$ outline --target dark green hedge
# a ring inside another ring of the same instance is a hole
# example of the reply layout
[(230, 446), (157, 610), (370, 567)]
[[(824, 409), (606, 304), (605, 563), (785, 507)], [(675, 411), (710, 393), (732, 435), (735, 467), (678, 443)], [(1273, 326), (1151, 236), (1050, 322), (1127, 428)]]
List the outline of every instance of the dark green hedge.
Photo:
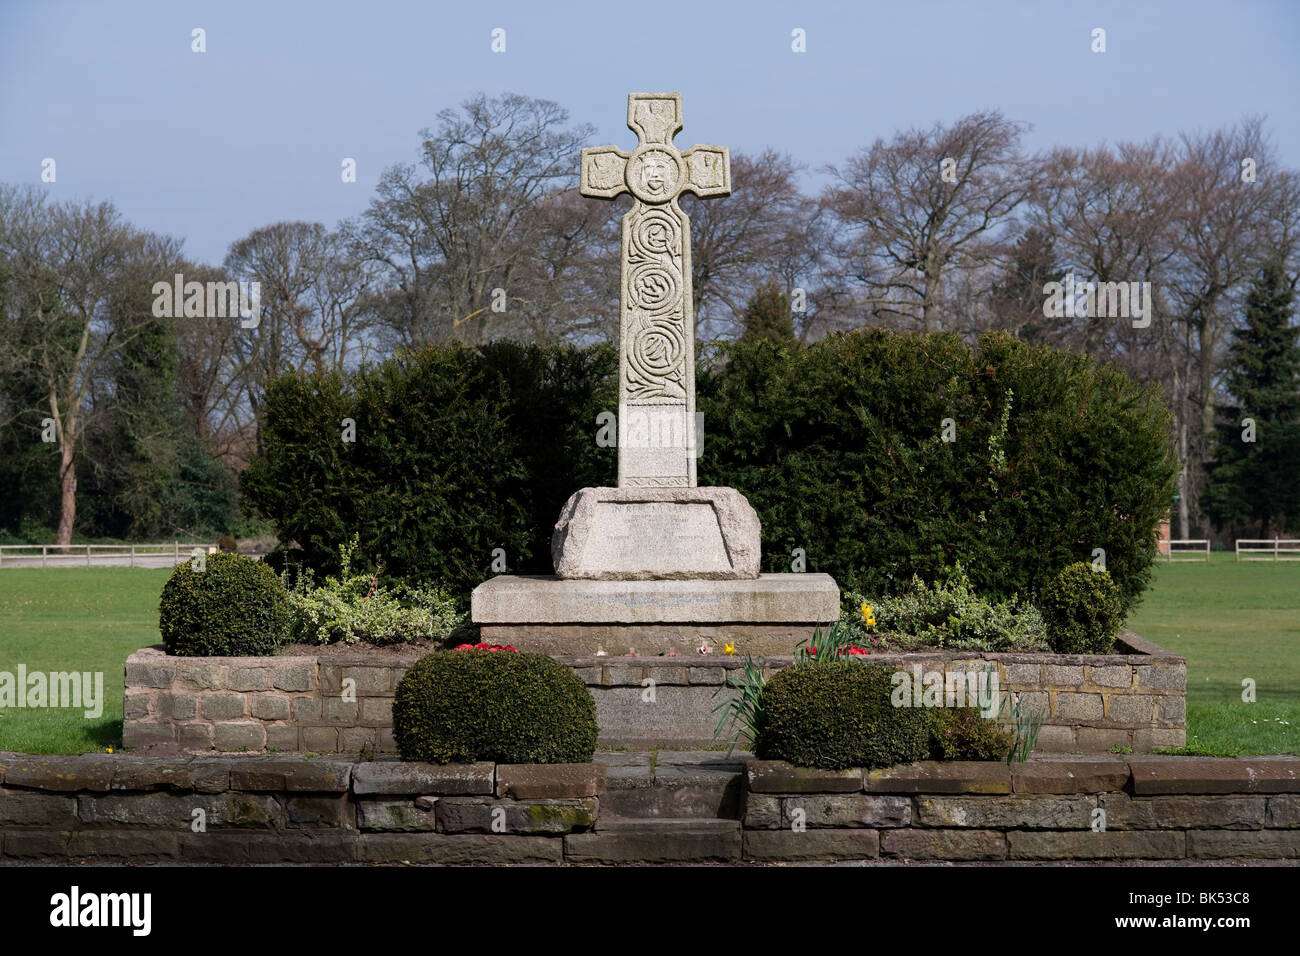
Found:
[[(960, 561), (977, 591), (990, 599), (1036, 598), (1062, 568), (1102, 548), (1126, 609), (1142, 594), (1155, 553), (1155, 529), (1173, 497), (1175, 468), (1167, 411), (1155, 387), (1140, 387), (1118, 370), (1099, 366), (1083, 356), (1030, 346), (996, 333), (971, 350), (957, 335), (864, 331), (838, 335), (805, 349), (757, 341), (702, 354), (697, 369), (698, 408), (706, 417), (699, 483), (734, 486), (747, 496), (762, 520), (765, 570), (789, 571), (792, 548), (805, 549), (808, 570), (830, 572), (844, 590), (896, 594), (916, 573), (929, 580)], [(617, 354), (609, 347), (543, 349), (500, 343), (479, 349), (425, 348), (349, 377), (289, 374), (271, 387), (261, 431), (262, 450), (243, 475), (244, 492), (285, 540), (297, 539), (310, 565), (334, 572), (338, 544), (359, 531), (363, 554), (385, 557), (393, 575), (440, 583), (463, 595), (491, 574), (492, 548), (504, 548), (510, 572), (550, 573), (549, 540), (560, 506), (579, 487), (614, 483), (617, 450), (595, 445), (597, 413), (616, 409)], [(356, 419), (356, 444), (341, 442), (341, 419)], [(943, 419), (953, 419), (956, 441), (943, 442)]]
[(933, 724), (924, 707), (893, 707), (891, 701), (893, 667), (882, 664), (842, 661), (791, 667), (779, 671), (764, 685), (755, 754), (760, 759), (785, 760), (795, 765), (833, 769), (856, 767), (880, 767), (924, 759), (929, 755)]
[(176, 567), (163, 588), (160, 603), (160, 630), (167, 653), (182, 656), (252, 656), (273, 654), (288, 633), (289, 613), (287, 594), (278, 576), (266, 565), (254, 559), (236, 554), (217, 553), (205, 556), (205, 570), (195, 571), (193, 559)]
[[(391, 576), (444, 585), (463, 598), (491, 573), (493, 549), (503, 548), (509, 572), (551, 573), (550, 536), (564, 501), (579, 488), (616, 482), (616, 449), (597, 447), (594, 438), (598, 412), (615, 409), (616, 354), (610, 347), (539, 349), (500, 342), (475, 351), (465, 348), (422, 348), (345, 378), (336, 374), (288, 374), (271, 385), (261, 426), (261, 451), (241, 476), (246, 499), (272, 520), (282, 541), (297, 541), (305, 563), (321, 572), (338, 573), (338, 545), (359, 533), (361, 555), (383, 559)], [(355, 443), (343, 442), (343, 419), (355, 420)]]
[(450, 650), (427, 655), (410, 667), (397, 686), (393, 707), (394, 736), (402, 759), (440, 763), (492, 761), (504, 763), (559, 763), (592, 761), (598, 732), (594, 700), (581, 679), (569, 668), (546, 655), (484, 650)]
[[(1173, 496), (1175, 468), (1168, 411), (1156, 387), (1140, 387), (1118, 369), (1099, 366), (1084, 356), (1027, 345), (1004, 334), (990, 334), (972, 351), (957, 335), (896, 333), (875, 329), (834, 336), (808, 349), (791, 349), (766, 343), (734, 346), (708, 364), (717, 371), (699, 376), (698, 408), (705, 413), (706, 434), (699, 483), (735, 486), (746, 495), (761, 517), (765, 571), (788, 571), (793, 548), (806, 550), (808, 570), (832, 573), (842, 588), (873, 594), (898, 593), (915, 573), (930, 581), (960, 560), (978, 594), (999, 600), (1019, 595), (1034, 601), (1064, 565), (1091, 558), (1100, 547), (1127, 609), (1144, 590), (1155, 555), (1156, 529)], [(943, 419), (953, 419), (956, 441), (943, 441)]]

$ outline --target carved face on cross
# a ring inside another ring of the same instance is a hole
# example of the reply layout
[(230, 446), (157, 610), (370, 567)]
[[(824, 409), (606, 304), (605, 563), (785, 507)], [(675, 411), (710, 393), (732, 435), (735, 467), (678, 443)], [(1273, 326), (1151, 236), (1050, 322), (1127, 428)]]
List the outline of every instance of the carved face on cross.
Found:
[(730, 195), (729, 152), (725, 147), (697, 145), (683, 152), (673, 146), (672, 139), (683, 127), (680, 93), (642, 93), (628, 95), (628, 127), (638, 134), (638, 147), (629, 154), (612, 145), (582, 150), (581, 193), (587, 197), (612, 199), (624, 192), (630, 192), (644, 203), (657, 204), (674, 200), (683, 192), (690, 191), (701, 197)]
[(671, 172), (670, 158), (657, 151), (649, 151), (640, 157), (640, 171), (642, 188), (648, 193), (657, 197), (666, 195), (672, 185), (676, 185), (674, 176)]
[(696, 484), (695, 451), (697, 447), (693, 352), (695, 328), (691, 279), (689, 219), (678, 206), (677, 198), (688, 190), (702, 197), (722, 196), (730, 193), (729, 156), (727, 148), (699, 145), (682, 152), (671, 143), (682, 126), (681, 96), (674, 93), (643, 93), (628, 96), (628, 125), (638, 135), (639, 145), (629, 154), (612, 145), (582, 150), (581, 191), (584, 196), (611, 199), (627, 191), (637, 200), (623, 219), (620, 344), (619, 433), (619, 486), (692, 487)]

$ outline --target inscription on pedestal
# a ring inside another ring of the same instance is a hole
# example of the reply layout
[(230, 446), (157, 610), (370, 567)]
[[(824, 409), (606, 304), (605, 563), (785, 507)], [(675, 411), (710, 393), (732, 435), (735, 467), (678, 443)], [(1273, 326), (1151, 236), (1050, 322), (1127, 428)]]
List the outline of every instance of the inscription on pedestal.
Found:
[(692, 567), (702, 572), (728, 572), (731, 567), (715, 508), (707, 502), (604, 502), (595, 505), (595, 525), (601, 529), (601, 534), (585, 555), (582, 568), (610, 572), (653, 571), (671, 571), (684, 567)]

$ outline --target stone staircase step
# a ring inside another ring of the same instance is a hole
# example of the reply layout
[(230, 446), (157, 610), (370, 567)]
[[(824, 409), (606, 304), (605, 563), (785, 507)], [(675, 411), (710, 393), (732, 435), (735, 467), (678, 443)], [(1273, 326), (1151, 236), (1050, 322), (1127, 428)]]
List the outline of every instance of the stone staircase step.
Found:
[(626, 862), (694, 862), (714, 860), (740, 860), (742, 853), (742, 834), (739, 820), (688, 818), (623, 818), (604, 811), (603, 806), (594, 831), (566, 835), (564, 839), (565, 858), (570, 861), (611, 863)]
[(725, 751), (661, 751), (652, 759), (648, 753), (601, 752), (596, 759), (606, 765), (606, 789), (602, 796), (602, 811), (626, 818), (679, 818), (702, 819), (715, 818), (738, 819), (742, 813), (741, 800), (744, 787), (743, 772), (748, 753), (737, 752), (728, 758)]
[[(606, 789), (602, 796), (602, 807), (619, 816), (633, 818), (740, 818), (744, 780), (743, 773), (704, 771), (681, 767), (656, 768), (652, 776), (649, 772), (626, 775), (614, 772), (612, 777), (607, 777)], [(612, 772), (623, 768), (609, 768)]]

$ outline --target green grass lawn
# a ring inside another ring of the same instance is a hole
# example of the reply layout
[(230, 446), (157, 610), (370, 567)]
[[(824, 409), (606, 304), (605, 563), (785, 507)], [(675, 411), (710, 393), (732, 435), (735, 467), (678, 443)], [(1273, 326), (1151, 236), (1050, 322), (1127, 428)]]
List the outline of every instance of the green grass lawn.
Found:
[[(1233, 553), (1213, 553), (1211, 562), (1161, 563), (1155, 568), (1152, 586), (1127, 624), (1138, 634), (1188, 659), (1187, 747), (1177, 752), (1217, 755), (1284, 753), (1300, 754), (1300, 562), (1236, 562)], [(1256, 703), (1242, 702), (1243, 679), (1254, 680)]]
[(158, 615), (159, 596), (170, 569), (96, 568), (0, 569), (0, 671), (15, 673), (20, 663), (30, 672), (73, 671), (102, 672), (105, 701), (101, 718), (88, 720), (80, 709), (0, 709), (0, 749), (37, 753), (83, 753), (121, 746), (123, 680), (125, 657), (141, 647), (159, 642)]
[[(1300, 753), (1300, 563), (1234, 563), (1232, 555), (1215, 554), (1212, 563), (1159, 564), (1151, 588), (1128, 624), (1139, 634), (1188, 658), (1188, 746), (1185, 752), (1216, 754)], [(158, 642), (157, 618), (158, 596), (170, 571), (120, 568), (0, 569), (0, 671), (16, 672), (19, 663), (34, 671), (98, 671), (104, 674), (105, 711), (98, 720), (86, 720), (80, 710), (0, 709), (0, 749), (39, 753), (79, 753), (120, 747), (123, 664), (127, 656), (138, 648)], [(1242, 682), (1246, 677), (1255, 680), (1257, 703), (1242, 703)]]

